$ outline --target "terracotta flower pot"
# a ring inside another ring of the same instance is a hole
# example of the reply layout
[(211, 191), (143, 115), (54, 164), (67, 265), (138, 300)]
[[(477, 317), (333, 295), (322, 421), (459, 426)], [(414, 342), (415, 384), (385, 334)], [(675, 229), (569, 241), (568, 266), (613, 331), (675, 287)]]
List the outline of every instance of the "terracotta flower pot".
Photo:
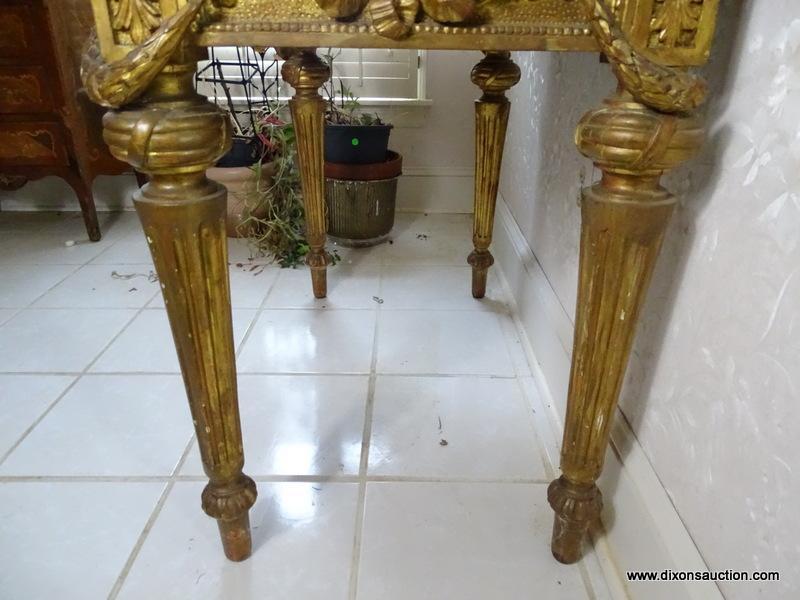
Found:
[(254, 195), (271, 187), (275, 169), (274, 163), (262, 164), (259, 182), (255, 167), (212, 167), (207, 170), (207, 177), (225, 186), (228, 190), (226, 228), (228, 237), (247, 237), (252, 229), (242, 225), (250, 215), (259, 218), (266, 216), (266, 207), (260, 207), (255, 211), (251, 211), (248, 205), (252, 206)]

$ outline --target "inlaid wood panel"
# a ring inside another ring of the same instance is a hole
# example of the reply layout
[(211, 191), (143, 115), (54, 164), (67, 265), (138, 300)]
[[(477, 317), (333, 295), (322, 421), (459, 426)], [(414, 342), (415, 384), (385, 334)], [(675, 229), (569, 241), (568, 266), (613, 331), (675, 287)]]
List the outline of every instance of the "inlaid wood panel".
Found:
[(41, 16), (35, 7), (18, 5), (4, 6), (0, 5), (0, 58), (25, 58), (39, 54), (35, 42), (34, 25), (40, 21)]
[(45, 69), (39, 66), (28, 66), (16, 67), (0, 66), (0, 113), (44, 113), (53, 111), (55, 107), (51, 90), (52, 82), (48, 82), (48, 78)]
[(63, 129), (58, 123), (36, 122), (24, 123), (0, 123), (0, 168), (9, 165), (65, 165), (69, 164)]

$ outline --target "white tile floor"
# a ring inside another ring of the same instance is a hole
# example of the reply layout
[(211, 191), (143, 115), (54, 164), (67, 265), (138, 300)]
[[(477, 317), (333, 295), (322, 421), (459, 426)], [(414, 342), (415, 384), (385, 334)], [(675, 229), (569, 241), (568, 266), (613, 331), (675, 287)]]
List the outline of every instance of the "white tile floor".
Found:
[(251, 514), (255, 550), (251, 560), (236, 565), (223, 559), (214, 522), (201, 512), (199, 500), (204, 478), (158, 286), (150, 276), (152, 266), (134, 214), (103, 215), (104, 240), (88, 244), (78, 215), (1, 214), (0, 219), (0, 597), (27, 600), (45, 598), (375, 600), (593, 599), (610, 597), (592, 553), (579, 565), (564, 567), (549, 554), (551, 513), (544, 496), (554, 471), (529, 401), (535, 388), (500, 279), (494, 270), (487, 299), (475, 302), (469, 294), (470, 219), (462, 215), (399, 215), (392, 244), (361, 251), (341, 250), (343, 262), (330, 270), (329, 299), (313, 300), (307, 270), (282, 270), (250, 259), (242, 243), (231, 243), (231, 274), (247, 473), (258, 481), (259, 499)]

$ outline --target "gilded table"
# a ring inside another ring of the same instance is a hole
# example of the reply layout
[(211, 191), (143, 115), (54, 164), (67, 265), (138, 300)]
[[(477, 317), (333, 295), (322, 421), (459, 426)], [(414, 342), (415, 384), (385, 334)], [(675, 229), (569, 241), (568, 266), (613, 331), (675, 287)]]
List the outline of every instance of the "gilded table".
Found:
[(704, 130), (693, 115), (708, 94), (703, 80), (686, 70), (707, 60), (715, 26), (718, 0), (92, 0), (98, 39), (84, 60), (83, 79), (91, 99), (111, 109), (104, 119), (104, 137), (115, 156), (150, 176), (150, 183), (136, 193), (135, 202), (157, 268), (188, 395), (208, 483), (202, 494), (203, 511), (218, 520), (224, 551), (231, 560), (244, 560), (251, 552), (248, 512), (256, 498), (256, 485), (245, 473), (237, 397), (225, 231), (225, 189), (207, 179), (204, 171), (230, 148), (230, 127), (221, 110), (193, 91), (196, 62), (204, 57), (204, 47), (219, 45), (275, 46), (286, 59), (282, 76), (296, 91), (290, 104), (297, 135), (310, 252), (308, 259), (315, 296), (326, 296), (326, 270), (323, 156), (323, 103), (318, 90), (331, 74), (314, 47), (362, 47), (483, 50), (484, 56), (470, 75), (482, 93), (476, 104), (476, 162), (474, 250), (469, 256), (474, 297), (484, 296), (487, 273), (493, 262), (490, 247), (499, 175), (510, 104), (505, 94), (521, 77), (510, 55), (512, 49), (599, 52), (607, 60), (619, 83), (616, 93), (581, 119), (574, 136), (579, 150), (602, 171), (602, 180), (583, 190), (579, 285), (571, 378), (561, 460), (562, 475), (549, 486), (548, 499), (555, 513), (552, 548), (555, 558), (568, 564), (581, 558), (581, 542), (601, 511), (601, 496), (595, 482), (601, 473), (611, 420), (624, 375), (640, 309), (676, 198), (659, 184), (662, 174), (692, 157), (703, 142)]

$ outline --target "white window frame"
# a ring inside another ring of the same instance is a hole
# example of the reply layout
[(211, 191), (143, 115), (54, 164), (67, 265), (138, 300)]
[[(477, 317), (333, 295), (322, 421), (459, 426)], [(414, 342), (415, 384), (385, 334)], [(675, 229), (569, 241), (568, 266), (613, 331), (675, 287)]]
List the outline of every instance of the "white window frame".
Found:
[[(424, 50), (407, 50), (412, 53), (411, 60), (416, 52), (417, 63), (416, 74), (416, 97), (403, 97), (381, 96), (373, 96), (359, 97), (360, 104), (365, 107), (388, 107), (397, 106), (401, 107), (428, 106), (433, 103), (427, 96), (427, 78), (428, 52)], [(240, 105), (246, 104), (246, 97), (242, 95), (233, 95), (232, 98), (235, 104)], [(290, 98), (290, 90), (282, 89), (279, 100), (287, 102)], [(226, 104), (226, 97), (217, 95), (217, 101), (221, 104)], [(208, 63), (203, 61), (198, 68), (202, 69)], [(324, 53), (326, 50), (320, 48), (319, 53)], [(283, 62), (279, 61), (279, 68)], [(210, 99), (214, 99), (213, 94)], [(284, 88), (288, 87), (284, 84)]]

